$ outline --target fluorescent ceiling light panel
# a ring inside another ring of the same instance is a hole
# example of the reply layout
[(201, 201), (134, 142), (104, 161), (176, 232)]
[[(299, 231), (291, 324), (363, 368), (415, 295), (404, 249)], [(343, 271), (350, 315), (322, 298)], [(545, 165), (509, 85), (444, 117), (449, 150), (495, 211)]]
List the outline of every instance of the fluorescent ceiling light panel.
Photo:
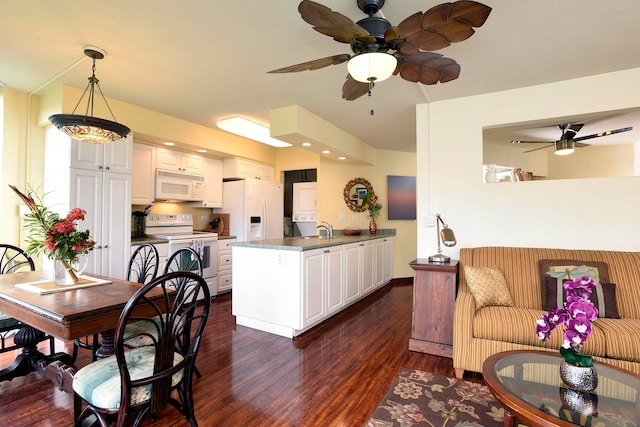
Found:
[(228, 119), (224, 119), (217, 122), (218, 127), (228, 132), (269, 145), (276, 147), (288, 147), (293, 145), (282, 141), (281, 141), (271, 137), (269, 128), (249, 120), (242, 117), (237, 116)]

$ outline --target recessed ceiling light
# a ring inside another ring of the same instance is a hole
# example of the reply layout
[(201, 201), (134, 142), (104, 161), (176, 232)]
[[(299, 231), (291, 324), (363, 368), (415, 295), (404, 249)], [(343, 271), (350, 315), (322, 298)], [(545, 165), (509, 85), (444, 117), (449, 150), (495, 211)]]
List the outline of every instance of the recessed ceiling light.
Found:
[(342, 156), (338, 157), (338, 160), (346, 160), (346, 157)]
[(198, 149), (197, 152), (201, 153), (205, 153), (208, 151), (205, 149)]
[(307, 147), (311, 146), (312, 144), (308, 142), (305, 142), (301, 144), (302, 146)]
[(262, 143), (276, 147), (289, 147), (291, 144), (270, 137), (270, 132), (268, 127), (249, 120), (242, 117), (237, 116), (228, 119), (224, 119), (217, 122), (217, 126), (225, 131), (239, 135)]
[(322, 154), (329, 154), (332, 152), (328, 150), (324, 150), (323, 149)]
[(167, 146), (175, 146), (175, 143), (167, 141), (167, 142), (162, 143)]

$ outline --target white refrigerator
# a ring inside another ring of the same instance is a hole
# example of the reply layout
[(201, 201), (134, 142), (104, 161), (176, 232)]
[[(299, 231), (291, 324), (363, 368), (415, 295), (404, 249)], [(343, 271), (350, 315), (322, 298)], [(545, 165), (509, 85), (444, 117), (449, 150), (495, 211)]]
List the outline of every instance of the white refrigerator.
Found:
[(271, 181), (255, 180), (238, 180), (236, 181), (228, 181), (223, 183), (223, 206), (222, 211), (229, 213), (229, 233), (236, 236), (238, 242), (282, 238), (284, 230), (284, 207), (283, 184)]

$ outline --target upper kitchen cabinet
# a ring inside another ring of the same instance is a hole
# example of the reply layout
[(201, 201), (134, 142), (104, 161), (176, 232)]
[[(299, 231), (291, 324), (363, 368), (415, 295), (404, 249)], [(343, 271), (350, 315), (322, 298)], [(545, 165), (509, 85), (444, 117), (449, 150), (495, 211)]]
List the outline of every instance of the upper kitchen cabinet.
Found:
[[(64, 216), (73, 208), (80, 208), (86, 211), (84, 220), (79, 222), (79, 229), (89, 229), (96, 246), (90, 253), (87, 272), (110, 277), (123, 278), (128, 264), (131, 228), (131, 173), (118, 173), (124, 163), (131, 165), (132, 152), (120, 153), (123, 145), (116, 147), (121, 141), (98, 145), (75, 141), (54, 127), (45, 130), (44, 182), (43, 191), (45, 204)], [(103, 157), (111, 158), (110, 162), (99, 163), (103, 167), (86, 167), (90, 164), (87, 153), (98, 153), (102, 151), (107, 154)], [(78, 167), (78, 158), (83, 160)], [(132, 148), (132, 142), (127, 145)]]
[(132, 162), (136, 165), (132, 172), (131, 204), (136, 205), (146, 205), (154, 202), (154, 182), (155, 176), (154, 174), (156, 149), (152, 146), (138, 143), (133, 143)]
[(185, 172), (200, 175), (204, 174), (205, 165), (204, 158), (198, 155), (180, 152), (163, 148), (156, 148), (156, 168), (170, 170)]
[(70, 160), (70, 167), (78, 169), (106, 171), (116, 173), (131, 174), (132, 170), (132, 150), (133, 140), (130, 133), (127, 137), (107, 144), (94, 144), (71, 139)]
[(208, 158), (204, 158), (204, 165), (205, 189), (204, 200), (200, 202), (192, 202), (190, 205), (194, 207), (215, 208), (222, 208), (223, 174), (223, 163), (221, 159)]
[(259, 163), (237, 158), (233, 158), (229, 159), (225, 159), (223, 163), (223, 179), (257, 179), (261, 180), (274, 181), (275, 171), (274, 167), (269, 165)]

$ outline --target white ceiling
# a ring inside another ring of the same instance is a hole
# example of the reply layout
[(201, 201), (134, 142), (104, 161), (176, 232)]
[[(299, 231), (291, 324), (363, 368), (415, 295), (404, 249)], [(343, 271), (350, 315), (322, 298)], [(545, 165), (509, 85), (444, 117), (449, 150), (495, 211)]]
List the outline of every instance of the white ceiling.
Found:
[[(351, 101), (341, 100), (341, 88), (347, 73), (345, 63), (318, 70), (287, 74), (266, 74), (269, 70), (350, 51), (349, 47), (317, 32), (302, 20), (297, 10), (298, 0), (109, 0), (29, 0), (2, 0), (0, 34), (0, 83), (30, 93), (83, 57), (82, 46), (95, 45), (107, 51), (106, 59), (98, 62), (96, 74), (107, 96), (210, 127), (219, 119), (239, 114), (267, 125), (270, 109), (297, 104), (377, 148), (415, 152), (415, 104), (479, 94), (640, 67), (640, 0), (483, 0), (493, 10), (483, 27), (467, 40), (437, 51), (461, 64), (460, 79), (430, 87), (408, 82), (396, 76), (375, 86), (373, 96)], [(382, 13), (393, 25), (410, 15), (442, 3), (436, 0), (387, 0)], [(83, 88), (92, 66), (88, 58), (55, 81)], [(355, 21), (365, 17), (353, 0), (317, 0), (323, 4)]]

